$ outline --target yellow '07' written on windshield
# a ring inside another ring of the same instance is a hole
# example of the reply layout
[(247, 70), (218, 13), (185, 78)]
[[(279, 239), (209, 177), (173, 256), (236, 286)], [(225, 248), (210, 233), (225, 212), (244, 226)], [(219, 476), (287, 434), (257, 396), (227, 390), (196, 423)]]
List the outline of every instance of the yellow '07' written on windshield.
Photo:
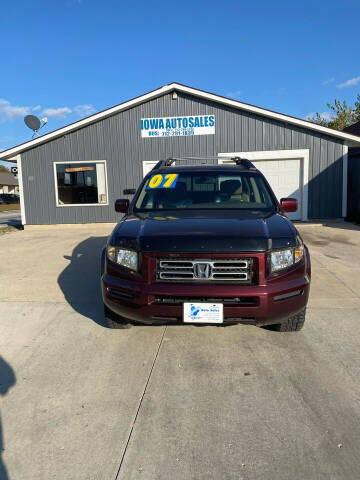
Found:
[(175, 187), (178, 179), (179, 175), (178, 173), (173, 173), (169, 174), (155, 174), (151, 176), (146, 189), (150, 190), (163, 188), (170, 189)]

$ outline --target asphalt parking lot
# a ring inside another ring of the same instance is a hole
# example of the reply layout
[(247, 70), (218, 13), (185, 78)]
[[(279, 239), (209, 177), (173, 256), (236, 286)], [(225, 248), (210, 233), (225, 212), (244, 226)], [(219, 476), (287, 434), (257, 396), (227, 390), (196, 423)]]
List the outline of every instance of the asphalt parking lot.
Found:
[(176, 326), (138, 326), (123, 330), (109, 330), (104, 326), (99, 291), (99, 253), (112, 226), (45, 227), (6, 234), (0, 237), (0, 452), (0, 479), (152, 480), (179, 479), (265, 480), (360, 479), (359, 449), (360, 445), (360, 229), (344, 223), (327, 226), (298, 226), (312, 253), (313, 280), (307, 322), (300, 333), (280, 333), (249, 326), (212, 327)]
[(0, 212), (0, 228), (6, 227), (7, 226), (20, 226), (21, 224), (21, 215), (19, 210), (10, 210), (8, 211)]

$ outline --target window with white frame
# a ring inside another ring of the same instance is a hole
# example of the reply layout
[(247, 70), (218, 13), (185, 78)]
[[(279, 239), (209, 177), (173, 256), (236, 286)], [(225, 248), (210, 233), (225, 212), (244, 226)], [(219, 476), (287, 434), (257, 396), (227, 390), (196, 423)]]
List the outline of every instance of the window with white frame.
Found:
[[(151, 160), (147, 161), (143, 161), (143, 176), (145, 177), (154, 167), (159, 161), (159, 160), (152, 161), (154, 160)], [(174, 163), (173, 161), (172, 166), (175, 166), (175, 162)]]
[(108, 204), (108, 199), (106, 175), (106, 161), (83, 161), (81, 162), (69, 162), (65, 163), (55, 162), (54, 167), (56, 196), (57, 206), (76, 205), (92, 205), (97, 204), (101, 205)]

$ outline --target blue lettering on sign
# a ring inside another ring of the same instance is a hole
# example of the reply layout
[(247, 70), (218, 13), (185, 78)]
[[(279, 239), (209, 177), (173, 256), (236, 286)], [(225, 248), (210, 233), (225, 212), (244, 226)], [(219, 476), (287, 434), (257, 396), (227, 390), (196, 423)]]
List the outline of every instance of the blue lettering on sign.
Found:
[(215, 134), (215, 115), (196, 115), (192, 116), (146, 118), (140, 119), (141, 133), (143, 137), (156, 136), (170, 137), (171, 136), (183, 136), (209, 134)]
[(153, 129), (157, 129), (158, 127), (158, 119), (150, 119), (150, 128)]

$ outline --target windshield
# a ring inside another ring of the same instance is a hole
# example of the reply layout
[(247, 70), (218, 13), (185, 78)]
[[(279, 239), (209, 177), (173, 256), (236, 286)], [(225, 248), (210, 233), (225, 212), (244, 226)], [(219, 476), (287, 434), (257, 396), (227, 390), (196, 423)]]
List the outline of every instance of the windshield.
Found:
[(224, 209), (248, 209), (266, 211), (274, 211), (276, 207), (267, 187), (260, 175), (247, 172), (232, 173), (202, 172), (177, 172), (174, 168), (174, 172), (168, 173), (151, 175), (144, 184), (136, 202), (135, 211), (187, 209), (185, 210)]

